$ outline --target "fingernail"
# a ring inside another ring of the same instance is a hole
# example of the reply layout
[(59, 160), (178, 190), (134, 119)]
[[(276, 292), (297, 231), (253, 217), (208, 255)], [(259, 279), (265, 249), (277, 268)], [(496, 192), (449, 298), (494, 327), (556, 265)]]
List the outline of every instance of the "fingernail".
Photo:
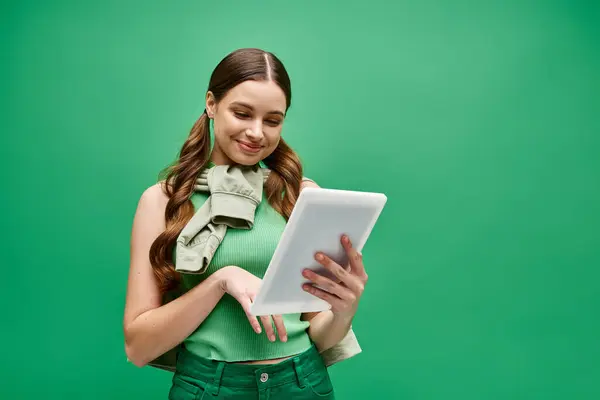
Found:
[(284, 336), (280, 339), (284, 342), (288, 341), (287, 340), (287, 336)]
[(302, 276), (309, 277), (309, 272), (306, 268), (305, 270), (303, 270), (302, 274), (304, 275)]
[(275, 340), (275, 336), (274, 335), (270, 335), (269, 338), (270, 341), (274, 342)]
[(319, 261), (322, 261), (324, 257), (323, 256), (321, 253), (317, 253), (316, 255), (316, 259)]

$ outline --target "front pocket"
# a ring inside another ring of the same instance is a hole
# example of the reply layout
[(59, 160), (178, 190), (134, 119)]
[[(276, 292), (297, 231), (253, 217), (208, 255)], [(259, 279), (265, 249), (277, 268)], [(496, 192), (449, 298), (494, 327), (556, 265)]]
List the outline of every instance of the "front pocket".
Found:
[(168, 398), (170, 400), (195, 400), (203, 398), (203, 390), (199, 387), (191, 383), (184, 380), (176, 374), (173, 378), (171, 387)]
[(333, 395), (334, 389), (327, 370), (323, 371), (318, 370), (310, 374), (306, 377), (306, 381), (307, 385), (316, 396), (321, 397), (329, 398), (333, 399)]

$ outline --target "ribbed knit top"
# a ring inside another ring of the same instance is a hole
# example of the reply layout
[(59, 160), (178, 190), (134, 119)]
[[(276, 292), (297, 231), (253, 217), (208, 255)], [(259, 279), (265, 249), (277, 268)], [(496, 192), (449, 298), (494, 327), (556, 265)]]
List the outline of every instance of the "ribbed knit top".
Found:
[[(282, 316), (286, 329), (288, 338), (287, 342), (281, 342), (278, 335), (275, 342), (269, 341), (263, 328), (260, 334), (255, 333), (240, 304), (230, 294), (225, 294), (210, 314), (183, 343), (188, 350), (202, 357), (229, 362), (270, 359), (288, 356), (300, 353), (309, 348), (311, 344), (307, 331), (310, 322), (300, 320), (301, 314), (288, 314)], [(263, 192), (263, 200), (256, 208), (254, 224), (250, 230), (228, 228), (226, 235), (217, 250), (206, 272), (202, 274), (182, 274), (182, 283), (184, 291), (190, 289), (224, 266), (236, 265), (262, 279), (280, 239), (286, 224), (285, 218), (272, 208)], [(194, 192), (191, 200), (196, 210), (208, 199), (209, 193)]]

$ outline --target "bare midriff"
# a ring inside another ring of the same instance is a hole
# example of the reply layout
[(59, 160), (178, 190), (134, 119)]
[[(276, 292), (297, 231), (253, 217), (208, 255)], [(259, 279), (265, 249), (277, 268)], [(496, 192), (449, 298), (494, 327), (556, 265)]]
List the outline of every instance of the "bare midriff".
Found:
[(236, 364), (275, 364), (286, 360), (292, 357), (293, 356), (288, 356), (286, 357), (273, 359), (261, 360), (249, 361), (233, 362)]

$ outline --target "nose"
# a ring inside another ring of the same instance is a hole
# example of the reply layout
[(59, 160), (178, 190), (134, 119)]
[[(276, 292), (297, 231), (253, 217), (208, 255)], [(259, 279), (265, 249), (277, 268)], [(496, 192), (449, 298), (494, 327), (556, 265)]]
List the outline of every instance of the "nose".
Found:
[(257, 123), (253, 124), (253, 126), (246, 129), (246, 133), (247, 137), (253, 141), (258, 141), (262, 138), (263, 134), (262, 129), (262, 125), (259, 120)]

